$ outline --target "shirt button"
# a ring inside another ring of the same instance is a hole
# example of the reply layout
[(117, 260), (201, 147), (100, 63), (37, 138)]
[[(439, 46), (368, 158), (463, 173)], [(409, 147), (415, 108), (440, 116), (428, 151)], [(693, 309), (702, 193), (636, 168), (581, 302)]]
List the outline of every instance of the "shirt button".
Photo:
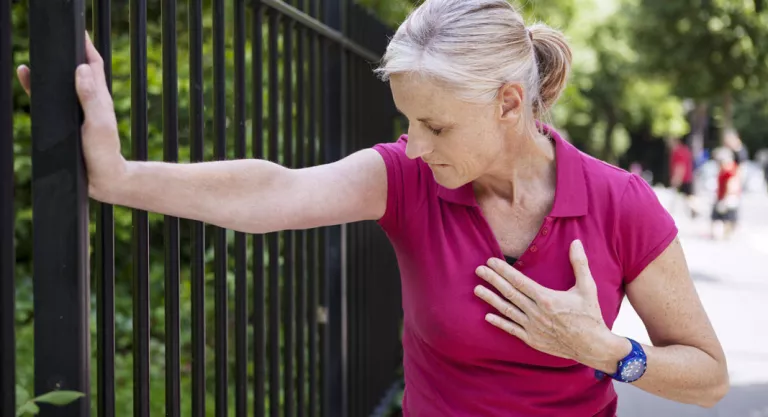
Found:
[(533, 245), (530, 249), (530, 251), (534, 253), (538, 251), (538, 249), (536, 245)]
[(542, 235), (546, 236), (546, 234), (547, 236), (549, 231), (547, 227), (544, 227), (542, 231)]

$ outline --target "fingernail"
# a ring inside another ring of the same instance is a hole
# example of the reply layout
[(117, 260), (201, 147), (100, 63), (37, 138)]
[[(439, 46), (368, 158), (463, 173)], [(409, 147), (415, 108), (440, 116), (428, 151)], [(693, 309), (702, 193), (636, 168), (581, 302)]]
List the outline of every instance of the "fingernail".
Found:
[(90, 72), (90, 68), (86, 65), (79, 65), (76, 70), (76, 76), (77, 80), (76, 81), (82, 91), (90, 91), (91, 85), (89, 81)]
[(581, 250), (583, 250), (583, 247), (582, 242), (578, 239), (574, 241), (575, 248)]
[(483, 291), (483, 287), (479, 285), (475, 287), (474, 290), (475, 295), (480, 296), (482, 295)]

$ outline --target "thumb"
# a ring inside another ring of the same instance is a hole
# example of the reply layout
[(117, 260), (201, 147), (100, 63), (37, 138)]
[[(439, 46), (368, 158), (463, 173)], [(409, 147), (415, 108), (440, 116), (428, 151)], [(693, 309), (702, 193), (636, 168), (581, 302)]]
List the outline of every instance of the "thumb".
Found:
[(576, 279), (576, 287), (581, 289), (592, 290), (596, 286), (590, 270), (588, 261), (582, 242), (579, 240), (574, 240), (570, 247), (569, 255)]
[(76, 91), (86, 116), (98, 106), (98, 92), (93, 71), (88, 64), (82, 64), (77, 67), (76, 72)]

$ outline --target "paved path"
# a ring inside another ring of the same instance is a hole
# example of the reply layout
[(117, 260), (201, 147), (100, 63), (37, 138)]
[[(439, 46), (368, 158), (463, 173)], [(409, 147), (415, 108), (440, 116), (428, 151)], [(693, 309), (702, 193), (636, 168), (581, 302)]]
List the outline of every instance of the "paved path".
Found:
[[(619, 417), (768, 417), (768, 195), (762, 193), (745, 196), (741, 214), (741, 227), (729, 242), (720, 242), (709, 239), (709, 223), (706, 215), (693, 221), (674, 210), (690, 270), (700, 296), (727, 355), (732, 387), (730, 392), (722, 402), (712, 409), (679, 404), (652, 396), (634, 387), (616, 383), (620, 396)], [(613, 329), (618, 333), (649, 343), (643, 324), (626, 301)], [(665, 190), (659, 190), (660, 200), (666, 204), (671, 195)]]

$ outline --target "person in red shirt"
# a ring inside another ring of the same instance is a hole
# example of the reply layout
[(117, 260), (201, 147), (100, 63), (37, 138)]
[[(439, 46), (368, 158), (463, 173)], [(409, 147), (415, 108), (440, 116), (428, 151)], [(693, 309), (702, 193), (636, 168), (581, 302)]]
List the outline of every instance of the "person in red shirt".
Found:
[(725, 148), (720, 148), (715, 153), (715, 159), (720, 163), (720, 168), (717, 181), (716, 198), (712, 213), (712, 235), (714, 239), (729, 238), (734, 231), (737, 219), (737, 214), (741, 192), (741, 184), (739, 167), (735, 160), (733, 152), (729, 149)]
[(682, 194), (687, 206), (688, 211), (693, 218), (697, 213), (695, 209), (695, 195), (693, 187), (694, 174), (693, 171), (694, 162), (692, 153), (689, 147), (677, 137), (673, 137), (670, 141), (671, 152), (670, 159), (670, 186), (679, 193)]

